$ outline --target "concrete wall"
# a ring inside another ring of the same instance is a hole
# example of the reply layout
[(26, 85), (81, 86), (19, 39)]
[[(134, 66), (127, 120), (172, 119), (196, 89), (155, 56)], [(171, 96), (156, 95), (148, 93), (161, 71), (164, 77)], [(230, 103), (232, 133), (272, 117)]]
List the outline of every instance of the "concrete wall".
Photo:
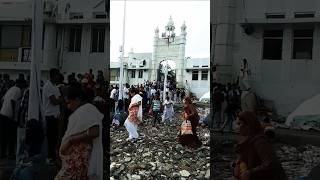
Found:
[[(233, 69), (233, 74), (234, 80), (238, 76), (242, 58), (247, 58), (252, 74), (250, 78), (250, 82), (258, 95), (265, 99), (271, 100), (275, 102), (275, 106), (279, 113), (285, 115), (291, 112), (301, 103), (305, 100), (312, 97), (320, 92), (320, 55), (319, 57), (320, 28), (319, 24), (315, 24), (313, 52), (313, 60), (300, 60), (292, 59), (292, 52), (293, 42), (292, 35), (294, 26), (293, 24), (271, 25), (263, 24), (265, 25), (254, 25), (255, 29), (255, 33), (251, 35), (243, 34), (241, 26), (236, 26), (234, 44)], [(276, 27), (280, 26), (284, 27), (282, 60), (262, 60), (263, 46), (263, 29), (268, 28)], [(300, 24), (299, 26), (304, 26)]]
[(32, 0), (28, 0), (30, 1), (17, 3), (5, 4), (1, 4), (0, 7), (0, 20), (10, 19), (15, 21), (19, 19), (23, 20), (26, 18), (32, 18)]
[[(100, 6), (96, 7), (101, 0), (89, 0), (91, 1), (85, 0), (60, 0), (59, 3), (58, 11), (59, 17), (63, 18), (63, 17), (65, 14), (65, 8), (68, 2), (70, 5), (69, 13), (79, 13), (79, 12), (83, 13), (83, 18), (85, 19), (89, 19), (93, 17), (93, 12), (105, 12), (104, 3), (101, 3)], [(94, 8), (95, 7), (97, 8)]]
[(192, 70), (189, 70), (189, 72), (185, 71), (184, 82), (187, 80), (187, 86), (189, 87), (189, 91), (190, 91), (195, 94), (199, 98), (206, 93), (210, 91), (210, 71), (208, 71), (208, 80), (201, 80), (201, 75), (202, 71), (200, 70), (199, 69), (198, 80), (192, 80)]
[[(105, 41), (104, 53), (92, 53), (91, 50), (91, 25), (89, 24), (83, 24), (82, 26), (82, 30), (81, 51), (79, 52), (69, 52), (67, 46), (68, 48), (69, 40), (69, 29), (71, 26), (67, 27), (65, 32), (64, 47), (66, 47), (63, 52), (62, 61), (62, 71), (65, 73), (69, 74), (73, 72), (82, 73), (88, 72), (90, 70), (88, 69), (93, 69), (94, 74), (95, 72), (96, 74), (98, 70), (102, 70), (105, 72), (109, 67), (109, 44), (110, 42), (106, 37)], [(109, 33), (107, 29), (106, 30), (106, 36), (107, 37)]]
[[(313, 11), (317, 12), (315, 16), (320, 17), (319, 11), (320, 9), (320, 1), (316, 0), (302, 0), (304, 1), (298, 0), (245, 0), (246, 14), (248, 18), (255, 18), (253, 19), (265, 18), (265, 13), (280, 13), (284, 12), (286, 15), (286, 17), (290, 18), (294, 17), (294, 13), (297, 12), (308, 12)], [(241, 12), (243, 12), (243, 8), (242, 1), (238, 1), (237, 5), (238, 9), (242, 9)], [(240, 18), (244, 16), (238, 16)]]
[(128, 79), (128, 83), (131, 85), (143, 84), (144, 82), (148, 80), (148, 75), (150, 72), (150, 70), (143, 70), (143, 74), (142, 78), (138, 78), (139, 76), (138, 77), (139, 73), (139, 70), (136, 69), (135, 72), (135, 78), (132, 78), (131, 73), (132, 75), (132, 70), (128, 70), (127, 75)]

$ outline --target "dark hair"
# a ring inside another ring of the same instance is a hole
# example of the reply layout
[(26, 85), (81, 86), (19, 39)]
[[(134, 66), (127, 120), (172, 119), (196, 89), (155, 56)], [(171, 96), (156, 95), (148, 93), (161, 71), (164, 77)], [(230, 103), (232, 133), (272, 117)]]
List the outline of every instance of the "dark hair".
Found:
[(73, 83), (68, 86), (67, 93), (67, 99), (69, 99), (74, 100), (78, 98), (79, 99), (82, 101), (87, 101), (86, 95), (84, 90), (81, 84), (77, 82), (75, 83)]
[(186, 104), (193, 104), (191, 99), (188, 95), (186, 98), (185, 96), (185, 100), (184, 98)]
[(17, 87), (24, 88), (26, 85), (26, 81), (21, 79), (16, 79), (15, 83)]
[(248, 135), (251, 136), (252, 136), (264, 133), (263, 132), (263, 129), (260, 122), (259, 121), (254, 113), (250, 111), (244, 111), (239, 114), (239, 121), (242, 121), (247, 127), (248, 125)]
[(139, 94), (139, 89), (135, 88), (131, 88), (129, 92), (131, 93), (138, 94)]
[(60, 75), (58, 74), (60, 73), (58, 69), (54, 68), (50, 69), (50, 70), (49, 74), (50, 72), (50, 77), (51, 79), (55, 77), (56, 75)]

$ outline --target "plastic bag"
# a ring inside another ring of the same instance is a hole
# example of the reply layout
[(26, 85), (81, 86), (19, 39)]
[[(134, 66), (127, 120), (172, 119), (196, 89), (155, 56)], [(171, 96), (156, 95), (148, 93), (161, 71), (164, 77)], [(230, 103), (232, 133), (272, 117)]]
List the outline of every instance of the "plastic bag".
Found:
[(191, 134), (191, 135), (193, 134), (192, 130), (192, 126), (190, 121), (188, 120), (186, 120), (182, 122), (181, 127), (181, 135), (187, 135)]

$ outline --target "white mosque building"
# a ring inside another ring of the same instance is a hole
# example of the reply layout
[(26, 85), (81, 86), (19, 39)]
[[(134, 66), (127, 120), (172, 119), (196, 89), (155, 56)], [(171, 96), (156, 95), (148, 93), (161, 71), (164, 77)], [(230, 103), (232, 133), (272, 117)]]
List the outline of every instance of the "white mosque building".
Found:
[[(165, 29), (172, 29), (173, 36), (170, 37), (170, 41), (168, 46), (168, 36), (163, 32), (160, 37), (158, 27), (155, 29), (153, 51), (152, 53), (134, 53), (132, 49), (128, 54), (128, 57), (124, 57), (124, 83), (128, 83), (132, 85), (142, 84), (148, 80), (149, 81), (160, 80), (159, 73), (160, 64), (168, 60), (175, 64), (175, 78), (178, 88), (183, 88), (187, 89), (198, 97), (201, 96), (210, 90), (210, 58), (195, 58), (185, 57), (185, 48), (187, 44), (187, 27), (185, 23), (180, 27), (180, 34), (179, 36), (175, 34), (175, 27), (172, 18), (170, 17)], [(111, 80), (111, 84), (119, 84), (120, 70), (120, 62), (111, 62), (110, 66), (111, 70), (110, 76)]]

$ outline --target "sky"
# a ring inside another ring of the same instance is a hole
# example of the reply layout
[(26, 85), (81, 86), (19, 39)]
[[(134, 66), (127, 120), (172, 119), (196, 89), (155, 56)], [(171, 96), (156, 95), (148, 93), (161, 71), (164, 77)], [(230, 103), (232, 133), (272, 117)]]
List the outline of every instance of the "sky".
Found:
[[(157, 26), (159, 27), (159, 35), (161, 36), (168, 21), (171, 14), (174, 23), (176, 36), (180, 35), (181, 29), (180, 28), (184, 21), (187, 27), (186, 31), (187, 33), (185, 56), (193, 58), (203, 58), (210, 57), (210, 0), (175, 0), (170, 1), (166, 0), (159, 1), (153, 0), (145, 1), (147, 0), (127, 0), (126, 7), (125, 39), (125, 57), (132, 47), (134, 53), (152, 53), (153, 49), (153, 45), (154, 31)], [(110, 0), (110, 54), (111, 62), (119, 61), (120, 53), (118, 48), (122, 45), (123, 35), (123, 24), (124, 4), (124, 0)]]

